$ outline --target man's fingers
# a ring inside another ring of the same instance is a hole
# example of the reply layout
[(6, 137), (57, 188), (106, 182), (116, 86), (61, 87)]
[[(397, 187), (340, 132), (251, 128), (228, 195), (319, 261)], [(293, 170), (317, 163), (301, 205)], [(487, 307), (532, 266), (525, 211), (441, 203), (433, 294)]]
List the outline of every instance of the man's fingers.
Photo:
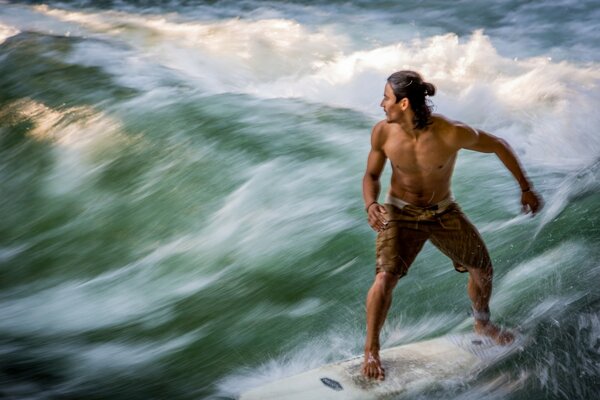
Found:
[(373, 222), (369, 222), (369, 224), (373, 230), (379, 233), (383, 228), (383, 225), (381, 224), (377, 221)]
[(377, 379), (380, 380), (384, 380), (385, 378), (385, 373), (383, 369), (384, 368), (378, 367), (377, 370)]
[(541, 204), (536, 201), (531, 202), (523, 203), (522, 208), (524, 213), (527, 214), (531, 213), (531, 214), (535, 215), (541, 208)]
[(377, 208), (379, 212), (377, 216), (379, 220), (379, 221), (385, 228), (385, 224), (386, 226), (388, 222), (385, 216), (387, 213), (387, 211), (384, 206), (379, 205)]
[(376, 217), (372, 217), (370, 216), (368, 220), (369, 225), (373, 228), (372, 229), (378, 232), (382, 229), (383, 225), (380, 220)]
[(384, 206), (378, 205), (374, 205), (369, 212), (368, 221), (371, 227), (377, 232), (379, 232), (386, 228), (388, 222), (384, 215), (388, 213)]
[(527, 213), (531, 212), (534, 216), (543, 206), (543, 202), (542, 198), (532, 191), (533, 192), (528, 192), (523, 194), (522, 200), (523, 212), (527, 214)]

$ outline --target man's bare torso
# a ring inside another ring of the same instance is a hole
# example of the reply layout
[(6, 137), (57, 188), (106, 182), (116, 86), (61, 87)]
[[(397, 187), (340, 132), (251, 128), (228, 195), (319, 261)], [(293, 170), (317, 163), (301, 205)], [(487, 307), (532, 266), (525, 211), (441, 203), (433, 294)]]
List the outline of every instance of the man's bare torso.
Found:
[(433, 123), (416, 135), (407, 134), (399, 124), (389, 123), (381, 120), (382, 148), (392, 167), (391, 194), (409, 203), (419, 206), (427, 206), (440, 202), (450, 195), (451, 179), (459, 147), (454, 145), (452, 124), (441, 116), (435, 114), (432, 118)]

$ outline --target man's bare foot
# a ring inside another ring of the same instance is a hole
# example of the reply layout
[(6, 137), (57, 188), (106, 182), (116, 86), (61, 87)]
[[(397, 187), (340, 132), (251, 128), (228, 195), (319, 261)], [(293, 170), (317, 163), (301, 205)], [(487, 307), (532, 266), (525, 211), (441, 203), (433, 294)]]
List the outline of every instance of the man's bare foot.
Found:
[(372, 378), (380, 380), (385, 380), (385, 372), (381, 364), (379, 356), (378, 351), (371, 351), (365, 350), (365, 357), (363, 365), (362, 370), (363, 375), (367, 378)]
[(488, 321), (480, 321), (476, 320), (474, 327), (475, 332), (481, 335), (489, 337), (493, 340), (498, 344), (503, 345), (511, 344), (514, 340), (514, 335), (508, 330), (504, 330), (495, 325)]

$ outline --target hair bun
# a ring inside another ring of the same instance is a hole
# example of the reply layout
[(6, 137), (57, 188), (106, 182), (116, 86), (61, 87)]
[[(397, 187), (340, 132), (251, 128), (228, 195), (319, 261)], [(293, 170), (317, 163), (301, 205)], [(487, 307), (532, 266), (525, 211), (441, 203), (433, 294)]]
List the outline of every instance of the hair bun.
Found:
[(422, 86), (423, 85), (426, 97), (427, 96), (434, 96), (436, 92), (436, 89), (434, 85), (430, 83), (426, 82), (423, 82)]

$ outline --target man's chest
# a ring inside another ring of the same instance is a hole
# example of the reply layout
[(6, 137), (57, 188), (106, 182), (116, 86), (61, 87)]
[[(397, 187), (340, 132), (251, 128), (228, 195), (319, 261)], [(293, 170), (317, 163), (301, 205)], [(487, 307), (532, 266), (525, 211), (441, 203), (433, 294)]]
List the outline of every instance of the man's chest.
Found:
[(431, 135), (417, 139), (401, 137), (391, 138), (387, 140), (384, 146), (384, 152), (396, 170), (407, 173), (430, 173), (438, 171), (441, 172), (446, 170), (452, 166), (456, 157), (456, 150), (451, 149), (441, 140)]

